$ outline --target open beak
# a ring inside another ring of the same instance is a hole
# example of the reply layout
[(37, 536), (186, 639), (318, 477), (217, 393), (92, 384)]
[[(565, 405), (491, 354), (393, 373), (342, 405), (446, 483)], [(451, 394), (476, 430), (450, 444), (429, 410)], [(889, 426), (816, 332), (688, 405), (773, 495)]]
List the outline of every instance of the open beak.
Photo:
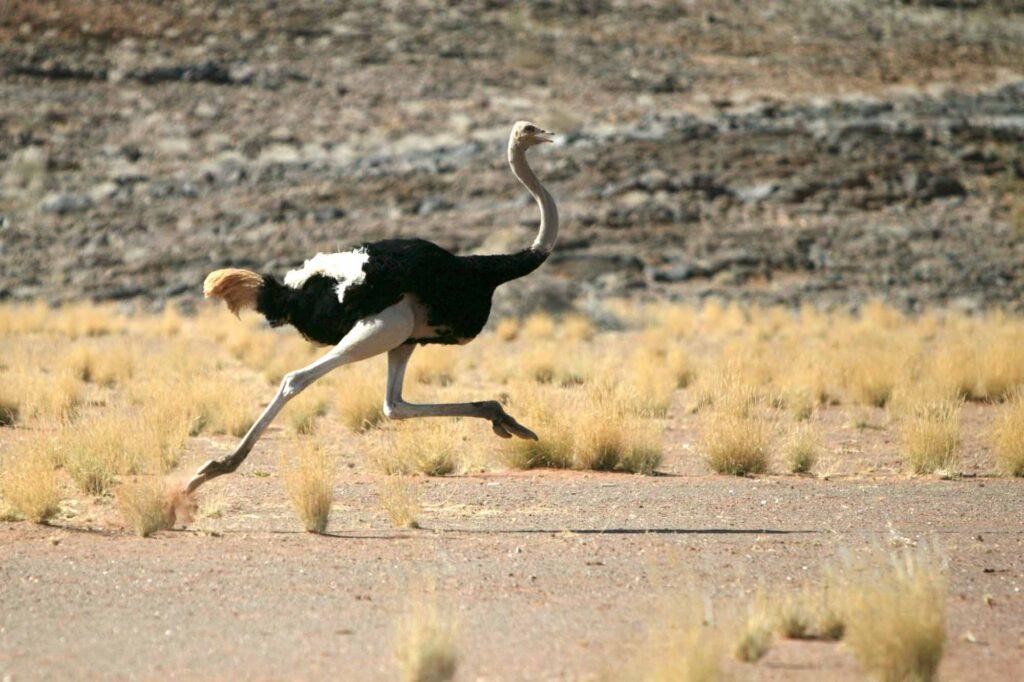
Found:
[(535, 134), (536, 139), (541, 143), (552, 143), (554, 134), (553, 132), (541, 130)]

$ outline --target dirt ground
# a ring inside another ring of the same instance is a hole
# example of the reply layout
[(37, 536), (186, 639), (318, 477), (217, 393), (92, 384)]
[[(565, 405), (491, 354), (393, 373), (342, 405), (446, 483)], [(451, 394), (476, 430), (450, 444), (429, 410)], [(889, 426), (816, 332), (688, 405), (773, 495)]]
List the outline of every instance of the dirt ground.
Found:
[[(379, 432), (357, 437), (328, 424), (344, 456), (328, 535), (301, 533), (285, 497), (276, 466), (289, 432), (276, 426), (242, 469), (199, 490), (200, 514), (190, 525), (143, 540), (123, 531), (109, 504), (80, 502), (76, 515), (47, 528), (26, 523), (0, 523), (0, 670), (7, 679), (300, 678), (395, 679), (395, 622), (411, 600), (433, 588), (458, 622), (459, 680), (616, 678), (638, 653), (665, 605), (689, 594), (710, 603), (722, 620), (743, 610), (759, 586), (775, 592), (816, 579), (844, 553), (856, 554), (872, 546), (931, 542), (948, 558), (950, 578), (948, 651), (941, 669), (943, 679), (1019, 679), (1024, 673), (1024, 489), (1017, 480), (990, 478), (990, 454), (981, 434), (993, 408), (968, 405), (964, 415), (964, 476), (950, 480), (902, 475), (884, 413), (860, 414), (857, 421), (875, 426), (857, 429), (844, 409), (832, 408), (813, 417), (827, 436), (828, 454), (817, 476), (774, 475), (745, 478), (709, 475), (696, 450), (695, 417), (676, 408), (665, 432), (666, 459), (656, 476), (551, 471), (511, 472), (419, 479), (421, 530), (393, 530), (379, 504), (376, 479), (362, 452)], [(779, 641), (758, 664), (728, 663), (738, 679), (861, 679), (857, 662), (841, 644)], [(193, 439), (187, 466), (232, 446), (232, 438)], [(481, 425), (480, 438), (493, 438)]]

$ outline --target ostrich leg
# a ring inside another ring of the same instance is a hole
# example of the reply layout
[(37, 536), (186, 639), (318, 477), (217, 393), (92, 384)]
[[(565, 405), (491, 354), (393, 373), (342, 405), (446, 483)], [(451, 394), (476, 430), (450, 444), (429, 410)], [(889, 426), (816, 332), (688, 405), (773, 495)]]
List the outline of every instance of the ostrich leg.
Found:
[(362, 320), (355, 325), (342, 341), (321, 358), (309, 365), (285, 376), (276, 395), (231, 454), (222, 458), (208, 461), (198, 470), (185, 489), (191, 493), (203, 483), (224, 474), (234, 472), (244, 460), (267, 427), (288, 401), (310, 385), (337, 367), (369, 358), (394, 348), (404, 342), (412, 332), (414, 321), (413, 311), (407, 301), (403, 300), (374, 316)]
[(462, 416), (480, 418), (490, 421), (494, 432), (502, 438), (510, 438), (514, 435), (526, 439), (539, 440), (534, 432), (518, 423), (514, 418), (507, 414), (498, 401), (486, 401), (462, 403), (427, 404), (416, 404), (405, 402), (402, 397), (402, 388), (406, 366), (415, 348), (415, 345), (401, 345), (388, 352), (388, 380), (383, 410), (386, 416), (393, 419), (402, 419), (433, 416)]

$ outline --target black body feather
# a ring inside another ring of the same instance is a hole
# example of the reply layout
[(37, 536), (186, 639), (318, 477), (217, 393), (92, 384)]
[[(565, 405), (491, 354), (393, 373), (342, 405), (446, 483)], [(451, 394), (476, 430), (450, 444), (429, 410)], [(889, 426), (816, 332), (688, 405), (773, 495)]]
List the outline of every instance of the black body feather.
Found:
[(340, 302), (336, 291), (338, 280), (322, 274), (313, 275), (299, 288), (286, 287), (271, 275), (263, 275), (263, 283), (257, 299), (257, 309), (274, 327), (290, 323), (308, 339), (326, 345), (336, 345), (360, 319), (380, 312), (399, 301), (406, 294), (414, 294), (427, 310), (427, 321), (437, 332), (429, 338), (410, 339), (409, 343), (455, 344), (477, 336), (488, 320), (493, 292), (501, 284), (529, 274), (546, 260), (548, 254), (533, 248), (506, 255), (458, 256), (429, 241), (418, 239), (395, 239), (362, 244), (369, 257), (363, 268), (363, 281), (348, 286)]

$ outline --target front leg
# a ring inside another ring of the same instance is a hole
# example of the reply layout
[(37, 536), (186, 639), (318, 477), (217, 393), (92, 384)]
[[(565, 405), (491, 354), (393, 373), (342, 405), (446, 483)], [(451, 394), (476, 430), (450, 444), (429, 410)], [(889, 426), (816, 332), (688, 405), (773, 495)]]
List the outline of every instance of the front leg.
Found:
[(313, 383), (334, 369), (342, 365), (360, 361), (394, 348), (407, 339), (413, 328), (413, 313), (409, 303), (405, 299), (378, 314), (359, 321), (341, 341), (325, 355), (310, 365), (285, 376), (275, 397), (247, 433), (233, 453), (223, 458), (208, 461), (199, 469), (187, 485), (186, 490), (190, 494), (203, 483), (224, 474), (234, 472), (248, 455), (262, 434), (289, 400)]
[(533, 431), (518, 423), (512, 416), (508, 415), (497, 401), (484, 401), (463, 403), (417, 404), (406, 402), (402, 397), (402, 387), (406, 366), (416, 346), (407, 344), (391, 350), (388, 355), (388, 382), (383, 409), (385, 416), (394, 419), (403, 419), (436, 416), (460, 416), (480, 418), (490, 421), (495, 434), (503, 438), (519, 437), (524, 439), (539, 440)]

